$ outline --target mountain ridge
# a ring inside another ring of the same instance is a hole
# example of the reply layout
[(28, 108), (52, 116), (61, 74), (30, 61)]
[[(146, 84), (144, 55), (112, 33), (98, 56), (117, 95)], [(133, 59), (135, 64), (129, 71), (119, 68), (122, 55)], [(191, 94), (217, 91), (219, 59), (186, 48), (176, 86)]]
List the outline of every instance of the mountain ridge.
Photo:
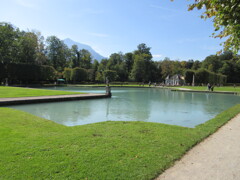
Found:
[(63, 42), (69, 47), (67, 48), (71, 48), (73, 44), (74, 45), (77, 45), (79, 50), (81, 49), (85, 49), (89, 51), (95, 60), (96, 59), (98, 61), (100, 61), (105, 58), (105, 57), (96, 52), (91, 46), (77, 42), (69, 38), (64, 39)]

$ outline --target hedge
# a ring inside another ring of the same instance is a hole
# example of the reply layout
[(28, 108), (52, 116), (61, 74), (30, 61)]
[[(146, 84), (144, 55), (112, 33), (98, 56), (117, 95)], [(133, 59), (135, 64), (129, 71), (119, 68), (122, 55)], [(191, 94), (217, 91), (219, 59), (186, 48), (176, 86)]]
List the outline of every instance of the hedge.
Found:
[(216, 74), (218, 73), (211, 72), (205, 69), (200, 69), (196, 71), (188, 70), (185, 73), (185, 79), (186, 83), (192, 83), (192, 78), (194, 73), (195, 77), (195, 83), (198, 84), (208, 84), (206, 83), (215, 84), (223, 84), (227, 82), (227, 76), (220, 74)]
[(11, 63), (6, 66), (6, 77), (8, 78), (9, 82), (16, 83), (27, 83), (34, 82), (47, 81), (51, 81), (55, 79), (56, 78), (56, 74), (55, 70), (52, 66), (40, 65), (31, 64), (17, 63)]

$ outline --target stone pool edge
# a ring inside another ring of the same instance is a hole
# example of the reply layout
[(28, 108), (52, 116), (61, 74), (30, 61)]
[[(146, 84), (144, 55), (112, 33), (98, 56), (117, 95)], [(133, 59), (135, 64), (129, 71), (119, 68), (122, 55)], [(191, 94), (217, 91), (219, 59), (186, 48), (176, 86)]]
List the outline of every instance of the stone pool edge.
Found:
[(71, 101), (77, 100), (96, 99), (107, 98), (111, 98), (111, 95), (105, 94), (76, 94), (74, 95), (64, 95), (46, 96), (42, 96), (26, 97), (8, 98), (0, 98), (0, 106), (16, 105), (25, 104), (41, 103), (52, 102)]
[(189, 90), (185, 89), (187, 90), (183, 89), (171, 89), (171, 91), (187, 92), (204, 93), (209, 93), (224, 94), (228, 94), (237, 95), (240, 93), (236, 92), (224, 91), (207, 91), (193, 90)]

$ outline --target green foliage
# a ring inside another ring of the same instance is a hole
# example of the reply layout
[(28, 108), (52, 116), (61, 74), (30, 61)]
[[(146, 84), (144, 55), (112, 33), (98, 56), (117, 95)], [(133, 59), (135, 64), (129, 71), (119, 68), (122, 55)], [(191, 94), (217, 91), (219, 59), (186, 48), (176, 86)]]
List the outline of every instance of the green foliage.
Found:
[(144, 57), (141, 55), (134, 55), (134, 62), (133, 67), (131, 73), (131, 79), (134, 81), (141, 82), (145, 80), (145, 66)]
[(147, 60), (151, 60), (152, 59), (152, 55), (150, 51), (151, 48), (150, 47), (146, 47), (148, 46), (144, 43), (142, 43), (137, 46), (137, 50), (135, 51), (134, 52), (135, 56), (136, 55), (144, 54), (149, 55), (149, 59)]
[(201, 68), (201, 64), (202, 64), (200, 61), (196, 60), (196, 62), (195, 60), (191, 69), (196, 70), (200, 68)]
[(105, 70), (103, 73), (104, 76), (103, 76), (105, 80), (108, 79), (109, 81), (110, 82), (115, 81), (117, 78), (117, 72), (112, 70)]
[(95, 81), (100, 82), (105, 82), (105, 80), (102, 72), (96, 72), (96, 74)]
[(82, 68), (77, 67), (72, 70), (71, 78), (74, 83), (84, 81), (86, 81), (88, 76), (87, 74), (87, 70)]
[(173, 62), (169, 60), (171, 59), (166, 59), (166, 58), (161, 62), (159, 62), (159, 65), (161, 68), (163, 78), (165, 78), (169, 75), (172, 76), (173, 74), (172, 63)]
[(73, 45), (70, 50), (70, 62), (69, 67), (73, 68), (78, 67), (80, 67), (80, 62), (81, 64), (80, 60), (80, 56), (79, 52), (78, 47), (77, 45)]
[(91, 82), (95, 82), (96, 74), (96, 73), (95, 69), (88, 69), (87, 72), (88, 76), (87, 80)]
[(64, 68), (64, 72), (63, 73), (64, 77), (67, 82), (71, 81), (71, 79), (72, 69), (68, 68)]
[(19, 49), (17, 48), (19, 48), (18, 44), (19, 30), (15, 28), (12, 24), (1, 22), (0, 25), (0, 62), (8, 63), (17, 61), (17, 56)]
[(193, 10), (194, 8), (201, 9), (205, 9), (202, 14), (201, 18), (206, 19), (213, 19), (214, 24), (215, 32), (220, 32), (217, 34), (213, 33), (213, 37), (218, 38), (226, 38), (225, 42), (224, 43), (224, 51), (231, 49), (233, 52), (237, 53), (240, 49), (240, 1), (238, 0), (221, 1), (217, 0), (210, 1), (208, 0), (200, 0), (202, 1), (197, 1), (189, 6), (189, 10)]
[(3, 82), (5, 81), (3, 80), (7, 77), (6, 73), (6, 69), (3, 63), (0, 62), (0, 85), (2, 81)]
[(226, 83), (227, 79), (227, 77), (225, 75), (219, 74), (214, 73), (209, 71), (205, 69), (199, 69), (199, 70), (195, 72), (195, 82), (199, 84), (208, 84), (206, 83), (215, 84), (222, 84)]
[(219, 57), (220, 56), (215, 55), (211, 55), (207, 57), (206, 57), (202, 64), (202, 68), (208, 69), (209, 71), (217, 73), (218, 71), (222, 66), (222, 62)]
[(41, 34), (40, 32), (36, 31), (32, 31), (37, 38), (37, 44), (35, 58), (36, 56), (35, 61), (35, 63), (39, 65), (46, 65), (47, 63), (46, 51), (45, 50), (44, 38)]
[(26, 32), (21, 33), (23, 34), (19, 39), (19, 54), (18, 58), (19, 62), (23, 63), (27, 63), (31, 64), (35, 63), (36, 57), (37, 54), (36, 54), (38, 43), (38, 39), (36, 35), (34, 33), (30, 32)]
[(66, 55), (67, 56), (69, 52), (67, 47), (60, 39), (55, 36), (51, 36), (47, 38), (47, 54), (49, 65), (53, 66), (57, 71), (63, 71), (65, 66), (66, 66), (67, 59)]
[(1, 41), (0, 52), (1, 56), (0, 57), (0, 62), (4, 62), (5, 64), (12, 63), (23, 63), (38, 64), (42, 65), (42, 64), (46, 63), (46, 59), (43, 40), (44, 39), (40, 32), (28, 32), (20, 31), (12, 25), (7, 23), (0, 23), (0, 43)]
[(37, 75), (41, 77), (39, 78), (44, 81), (52, 81), (56, 79), (57, 73), (55, 69), (51, 66), (46, 65), (42, 65), (41, 67), (40, 65), (41, 70), (41, 74)]
[(126, 53), (124, 56), (124, 61), (126, 65), (126, 70), (129, 75), (130, 73), (131, 72), (134, 61), (133, 58), (133, 53)]
[(193, 75), (194, 77), (195, 73), (193, 70), (186, 70), (185, 73), (185, 82), (189, 84), (192, 84), (193, 80)]
[(41, 76), (40, 70), (40, 66), (29, 64), (25, 64), (21, 63), (17, 64), (11, 63), (12, 64), (8, 64), (7, 68), (9, 81), (15, 83), (22, 82), (26, 83), (30, 81), (39, 81), (41, 77), (40, 74)]
[(54, 68), (50, 66), (43, 65), (43, 66), (31, 64), (17, 63), (19, 64), (13, 63), (11, 63), (7, 65), (7, 77), (9, 78), (9, 82), (12, 83), (25, 83), (34, 82), (54, 80), (56, 74)]
[[(132, 55), (128, 53), (127, 57), (129, 58), (129, 63), (127, 60), (126, 68), (130, 67), (130, 64), (132, 67), (130, 77), (131, 80), (139, 82), (144, 82), (160, 80), (161, 78), (160, 74), (158, 74), (159, 72), (159, 67), (157, 67), (157, 64), (152, 61), (152, 55), (150, 51), (151, 48), (146, 46), (147, 45), (143, 43), (138, 45), (138, 49), (134, 51), (133, 55)], [(132, 66), (131, 64), (131, 57), (133, 61), (133, 62)]]
[(91, 68), (91, 64), (92, 60), (91, 54), (88, 50), (84, 49), (83, 49), (79, 51), (80, 61), (80, 67), (84, 68), (85, 69), (89, 69)]
[(93, 68), (96, 72), (98, 70), (99, 62), (96, 60), (95, 59), (92, 65), (92, 70)]
[[(124, 54), (120, 52), (111, 54), (109, 59), (104, 59), (100, 62), (96, 61), (92, 62), (91, 54), (86, 49), (80, 49), (74, 44), (70, 49), (58, 38), (55, 36), (49, 36), (45, 42), (44, 39), (40, 32), (33, 31), (29, 32), (21, 31), (10, 24), (6, 23), (0, 23), (0, 62), (4, 64), (5, 68), (9, 64), (13, 63), (39, 65), (45, 65), (49, 66), (40, 72), (44, 71), (47, 73), (38, 74), (42, 77), (37, 78), (34, 74), (36, 72), (29, 70), (21, 74), (19, 73), (11, 71), (11, 79), (17, 82), (23, 81), (26, 82), (35, 79), (52, 81), (56, 76), (60, 77), (66, 76), (69, 82), (69, 71), (67, 76), (64, 71), (65, 68), (81, 68), (86, 69), (88, 75), (83, 75), (84, 78), (78, 79), (78, 82), (85, 80), (93, 82), (96, 81), (105, 82), (104, 71), (109, 70), (116, 72), (116, 76), (115, 81), (120, 81), (122, 82), (132, 80), (130, 81), (150, 82), (162, 82), (164, 78), (178, 74), (183, 75), (185, 71), (191, 69), (196, 71), (202, 68), (206, 69), (211, 72), (227, 76), (227, 83), (236, 83), (240, 82), (240, 56), (236, 55), (230, 51), (227, 51), (217, 56), (213, 55), (206, 57), (203, 62), (190, 60), (186, 61), (171, 60), (167, 57), (162, 61), (154, 62), (152, 59), (151, 48), (143, 43), (139, 44), (135, 51)], [(0, 77), (6, 76), (2, 70)], [(212, 74), (210, 79), (216, 79)], [(19, 75), (19, 79), (14, 73)]]

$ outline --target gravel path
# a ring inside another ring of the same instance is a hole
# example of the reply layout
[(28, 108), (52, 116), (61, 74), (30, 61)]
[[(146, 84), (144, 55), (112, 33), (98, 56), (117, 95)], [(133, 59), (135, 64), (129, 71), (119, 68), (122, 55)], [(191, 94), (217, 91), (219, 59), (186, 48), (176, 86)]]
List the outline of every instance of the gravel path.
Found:
[(227, 123), (227, 124), (222, 127), (215, 133), (193, 148), (180, 160), (175, 163), (175, 165), (167, 170), (156, 179), (159, 180), (240, 180), (240, 114)]

